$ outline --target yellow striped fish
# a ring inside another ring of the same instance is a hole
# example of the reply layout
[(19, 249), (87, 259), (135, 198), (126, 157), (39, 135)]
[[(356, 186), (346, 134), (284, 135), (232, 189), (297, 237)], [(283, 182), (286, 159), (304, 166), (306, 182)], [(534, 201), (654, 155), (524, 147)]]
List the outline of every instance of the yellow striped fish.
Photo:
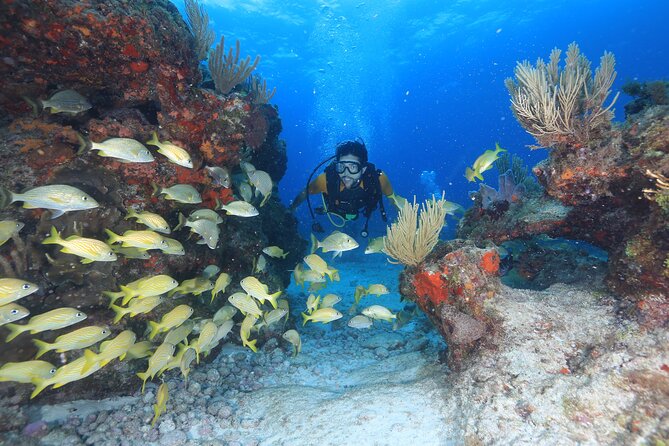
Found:
[(116, 261), (117, 257), (111, 247), (104, 242), (99, 240), (72, 235), (66, 239), (62, 238), (54, 226), (52, 225), (50, 235), (42, 241), (42, 244), (56, 244), (62, 246), (62, 253), (72, 254), (82, 258), (81, 263), (86, 264), (96, 261), (101, 261), (105, 262)]
[(82, 370), (86, 372), (89, 368), (93, 368), (97, 366), (103, 367), (114, 359), (118, 358), (123, 361), (129, 349), (135, 344), (136, 336), (134, 332), (130, 330), (125, 330), (117, 335), (114, 339), (102, 343), (100, 347), (100, 352), (96, 354), (92, 351), (87, 349), (84, 353), (85, 364)]
[(22, 306), (15, 303), (11, 303), (0, 307), (0, 326), (22, 319), (30, 314), (29, 310)]
[(93, 326), (81, 328), (60, 336), (52, 343), (48, 343), (34, 338), (33, 342), (38, 349), (38, 353), (35, 357), (36, 360), (49, 351), (54, 350), (59, 353), (77, 349), (82, 349), (90, 346), (106, 338), (111, 334), (109, 329), (105, 327)]
[(253, 297), (262, 303), (267, 299), (276, 310), (277, 304), (276, 299), (282, 294), (281, 290), (269, 295), (268, 287), (253, 276), (249, 276), (241, 280), (240, 284), (246, 293)]
[(85, 357), (81, 357), (57, 369), (52, 378), (40, 379), (35, 380), (35, 388), (31, 395), (31, 400), (49, 386), (53, 384), (53, 389), (59, 388), (68, 383), (82, 379), (92, 374), (101, 368), (101, 364), (97, 363), (84, 372), (86, 361)]
[(168, 343), (162, 343), (148, 360), (148, 369), (144, 372), (137, 373), (138, 377), (143, 380), (142, 393), (144, 392), (146, 382), (148, 379), (152, 379), (163, 370), (173, 357), (175, 346)]
[(6, 382), (8, 381), (20, 383), (34, 383), (35, 380), (40, 379), (46, 379), (51, 377), (56, 373), (56, 368), (50, 363), (40, 360), (30, 360), (32, 361), (16, 362), (10, 362), (0, 367), (0, 382)]
[(27, 296), (37, 291), (40, 288), (34, 284), (21, 279), (11, 278), (2, 278), (0, 281), (0, 305), (5, 305)]
[(73, 308), (58, 308), (36, 316), (32, 317), (27, 324), (23, 325), (11, 324), (4, 326), (9, 329), (10, 333), (6, 339), (7, 343), (22, 333), (28, 331), (33, 334), (45, 331), (63, 328), (74, 324), (86, 319), (87, 315), (80, 310)]
[(187, 305), (182, 304), (176, 307), (162, 317), (160, 322), (149, 321), (149, 325), (151, 329), (149, 340), (152, 340), (158, 333), (166, 331), (183, 323), (193, 314), (193, 309)]
[(122, 243), (121, 247), (134, 247), (144, 249), (162, 249), (168, 246), (167, 244), (159, 233), (153, 231), (145, 230), (138, 231), (132, 230), (125, 231), (123, 235), (116, 234), (108, 229), (104, 229), (109, 238), (108, 242), (109, 244)]
[(262, 316), (262, 312), (253, 298), (252, 298), (247, 294), (240, 292), (235, 293), (228, 298), (228, 302), (235, 307), (241, 311), (244, 315), (251, 314), (257, 317)]
[(144, 211), (138, 213), (133, 209), (129, 209), (125, 219), (135, 218), (137, 222), (143, 224), (153, 230), (160, 233), (169, 234), (172, 232), (166, 220), (161, 216), (152, 212)]

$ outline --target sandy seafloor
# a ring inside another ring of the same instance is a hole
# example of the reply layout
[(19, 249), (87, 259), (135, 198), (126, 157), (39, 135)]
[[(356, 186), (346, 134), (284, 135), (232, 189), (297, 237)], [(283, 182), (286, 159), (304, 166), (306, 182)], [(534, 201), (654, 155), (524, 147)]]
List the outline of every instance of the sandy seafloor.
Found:
[[(669, 338), (666, 331), (646, 332), (633, 323), (618, 322), (613, 302), (601, 289), (593, 290), (559, 284), (544, 291), (517, 290), (506, 287), (491, 302), (491, 310), (504, 322), (500, 331), (461, 374), (452, 374), (437, 359), (446, 345), (422, 314), (395, 332), (390, 323), (378, 322), (369, 330), (359, 331), (346, 326), (356, 284), (385, 283), (392, 292), (389, 296), (363, 298), (360, 307), (376, 302), (398, 311), (402, 306), (397, 291), (400, 266), (388, 264), (383, 256), (348, 255), (334, 263), (342, 278), (319, 293), (335, 292), (344, 298), (337, 306), (345, 315), (342, 320), (328, 325), (310, 323), (297, 327), (303, 341), (302, 352), (293, 359), (289, 343), (271, 340), (256, 354), (235, 344), (227, 344), (213, 360), (194, 368), (186, 384), (177, 370), (165, 374), (170, 394), (166, 411), (153, 428), (149, 427), (158, 379), (141, 396), (139, 380), (135, 395), (102, 401), (77, 401), (57, 406), (31, 408), (32, 419), (48, 422), (48, 431), (30, 436), (18, 433), (4, 435), (4, 444), (74, 445), (357, 445), (600, 444), (651, 444), (668, 426), (669, 389), (652, 389), (653, 375), (664, 373), (660, 366), (669, 362)], [(288, 290), (294, 318), (303, 309), (307, 294), (293, 284)]]

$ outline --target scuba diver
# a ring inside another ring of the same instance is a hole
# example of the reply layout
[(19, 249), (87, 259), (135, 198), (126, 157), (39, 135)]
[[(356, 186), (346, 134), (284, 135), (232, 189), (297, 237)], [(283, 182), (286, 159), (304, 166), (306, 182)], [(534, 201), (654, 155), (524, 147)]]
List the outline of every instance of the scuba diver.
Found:
[[(316, 232), (323, 232), (321, 225), (315, 221), (314, 212), (308, 195), (322, 193), (323, 206), (316, 209), (317, 213), (327, 215), (333, 225), (340, 228), (348, 221), (357, 219), (361, 210), (366, 219), (361, 235), (367, 238), (369, 218), (378, 205), (384, 223), (387, 218), (382, 198), (384, 194), (398, 209), (402, 207), (406, 200), (394, 194), (393, 189), (387, 176), (373, 164), (368, 162), (368, 153), (364, 142), (359, 138), (353, 141), (344, 141), (337, 145), (335, 155), (320, 163), (311, 174), (304, 190), (297, 195), (289, 207), (293, 212), (306, 198), (313, 222), (312, 229)], [(331, 160), (333, 160), (315, 180), (310, 181), (314, 174), (321, 166)]]

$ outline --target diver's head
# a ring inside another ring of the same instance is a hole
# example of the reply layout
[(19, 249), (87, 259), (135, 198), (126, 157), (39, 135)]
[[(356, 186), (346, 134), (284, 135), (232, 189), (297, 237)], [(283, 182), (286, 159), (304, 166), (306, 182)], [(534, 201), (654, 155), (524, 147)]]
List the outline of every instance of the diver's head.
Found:
[(358, 186), (360, 179), (367, 168), (367, 150), (363, 142), (357, 141), (346, 141), (339, 144), (336, 149), (336, 154), (335, 167), (340, 179), (346, 188), (350, 189)]

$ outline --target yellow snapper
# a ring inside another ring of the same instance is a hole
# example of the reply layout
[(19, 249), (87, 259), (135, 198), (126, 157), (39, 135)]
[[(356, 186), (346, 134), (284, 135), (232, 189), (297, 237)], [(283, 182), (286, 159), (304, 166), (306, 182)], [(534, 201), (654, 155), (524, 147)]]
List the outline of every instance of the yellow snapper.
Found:
[(271, 257), (278, 258), (283, 258), (285, 259), (289, 253), (288, 252), (284, 252), (280, 247), (276, 246), (270, 246), (263, 249), (262, 252)]
[(324, 308), (333, 307), (333, 306), (341, 301), (341, 297), (335, 294), (327, 294), (322, 299), (320, 304), (320, 308)]
[(152, 132), (152, 139), (146, 142), (146, 144), (155, 146), (159, 148), (158, 153), (160, 153), (166, 157), (172, 162), (183, 167), (189, 168), (193, 169), (193, 164), (191, 156), (187, 151), (180, 147), (173, 144), (169, 141), (160, 142), (156, 132)]
[(365, 296), (366, 294), (366, 289), (361, 285), (357, 285), (355, 290), (354, 297), (355, 303), (356, 305), (360, 302), (361, 298)]
[(206, 244), (210, 249), (214, 249), (218, 243), (220, 232), (218, 225), (212, 221), (204, 218), (198, 220), (185, 222), (185, 226), (190, 227), (192, 232), (196, 233), (203, 238), (196, 243), (200, 244)]
[(297, 356), (301, 350), (301, 340), (298, 332), (294, 329), (290, 329), (283, 334), (282, 338), (288, 342), (293, 345), (293, 356)]
[(30, 398), (32, 399), (44, 390), (44, 389), (53, 384), (53, 389), (59, 388), (68, 383), (80, 380), (94, 373), (100, 369), (101, 365), (98, 363), (93, 364), (93, 366), (84, 371), (86, 364), (86, 360), (83, 356), (77, 359), (60, 367), (52, 377), (44, 379), (36, 379), (34, 383), (36, 387), (32, 393)]
[(297, 285), (305, 286), (304, 285), (303, 273), (305, 272), (303, 265), (300, 263), (295, 266), (295, 267), (293, 271), (293, 277), (296, 284)]
[(179, 367), (183, 376), (187, 381), (190, 371), (190, 364), (195, 360), (196, 356), (195, 349), (191, 348), (186, 348), (181, 355), (179, 362)]
[(262, 207), (272, 194), (273, 184), (272, 180), (270, 176), (267, 172), (260, 170), (254, 170), (247, 173), (250, 183), (255, 187), (256, 193), (260, 193), (263, 197), (260, 207)]
[(224, 167), (212, 166), (205, 166), (205, 168), (211, 177), (215, 185), (224, 187), (225, 188), (230, 188), (231, 184), (230, 175), (228, 169)]
[(225, 210), (227, 215), (230, 215), (242, 217), (253, 217), (259, 215), (258, 210), (252, 205), (244, 201), (233, 201), (228, 204), (219, 204), (219, 208)]
[(5, 220), (0, 222), (0, 247), (16, 234), (24, 227), (24, 223), (13, 220)]
[(389, 294), (390, 292), (385, 285), (381, 284), (372, 284), (365, 290), (365, 294), (368, 295), (370, 294), (378, 296)]
[(160, 322), (149, 321), (149, 326), (152, 328), (149, 336), (149, 340), (152, 340), (158, 333), (170, 330), (171, 328), (176, 327), (186, 321), (193, 313), (193, 309), (187, 305), (182, 304), (176, 307), (162, 317)]
[(343, 316), (340, 312), (333, 308), (321, 308), (308, 315), (304, 313), (301, 313), (303, 318), (303, 326), (309, 321), (315, 322), (328, 323), (341, 318)]
[(160, 248), (164, 254), (175, 255), (185, 255), (185, 250), (182, 244), (177, 240), (165, 237), (164, 236), (163, 240), (167, 246)]
[(310, 315), (311, 314), (316, 310), (318, 309), (320, 301), (320, 296), (315, 296), (314, 294), (310, 294), (308, 298), (306, 303), (307, 311)]
[(165, 342), (160, 345), (149, 359), (148, 362), (148, 367), (146, 371), (142, 373), (137, 373), (138, 377), (143, 380), (142, 393), (144, 392), (145, 384), (148, 379), (152, 379), (163, 370), (173, 357), (175, 346)]
[(199, 209), (192, 212), (187, 219), (187, 221), (195, 221), (203, 219), (209, 220), (213, 222), (218, 224), (223, 222), (223, 218), (215, 211), (207, 208)]
[(52, 114), (62, 113), (74, 115), (83, 112), (92, 108), (92, 106), (88, 100), (79, 93), (71, 89), (67, 89), (56, 93), (46, 100), (41, 100), (40, 102), (43, 109), (49, 108)]
[(281, 320), (287, 313), (286, 309), (277, 308), (269, 312), (265, 312), (263, 316), (265, 326), (270, 326), (275, 323)]
[(372, 305), (362, 310), (362, 314), (372, 319), (389, 321), (389, 322), (396, 318), (396, 315), (390, 312), (387, 308), (380, 305)]
[(303, 260), (312, 270), (320, 274), (321, 276), (326, 275), (333, 281), (333, 276), (337, 271), (336, 269), (330, 268), (326, 262), (322, 258), (316, 254), (310, 254), (305, 256)]
[(147, 260), (151, 258), (151, 256), (146, 250), (134, 247), (123, 247), (119, 245), (112, 245), (111, 248), (117, 255), (121, 255), (125, 258), (130, 259), (138, 259)]
[(51, 377), (56, 373), (56, 368), (50, 363), (40, 360), (30, 360), (32, 361), (16, 362), (9, 362), (0, 367), (0, 382), (5, 382), (9, 381), (21, 383), (34, 383), (35, 380), (40, 379), (46, 379)]
[(66, 212), (91, 209), (99, 207), (99, 203), (86, 193), (74, 187), (67, 185), (48, 185), (34, 188), (20, 194), (12, 192), (0, 187), (0, 208), (5, 207), (13, 202), (20, 201), (24, 202), (23, 207), (29, 209), (44, 208), (52, 211), (51, 219), (54, 219)]
[(228, 298), (228, 302), (235, 307), (241, 311), (243, 315), (251, 314), (257, 317), (262, 316), (262, 312), (259, 308), (256, 302), (252, 297), (245, 293), (239, 292), (235, 293)]
[(97, 354), (87, 348), (84, 352), (84, 356), (85, 364), (82, 370), (85, 372), (89, 369), (97, 366), (102, 367), (117, 358), (123, 360), (132, 346), (134, 345), (136, 338), (136, 334), (131, 330), (125, 330), (120, 333), (113, 339), (102, 343), (100, 347), (100, 352)]
[(0, 306), (8, 304), (27, 296), (37, 291), (40, 288), (34, 284), (21, 279), (11, 278), (2, 278), (0, 281)]
[(303, 271), (300, 277), (301, 282), (310, 282), (311, 284), (316, 283), (325, 283), (326, 281), (324, 275), (316, 271), (312, 270), (306, 270), (308, 271)]
[(42, 244), (56, 244), (62, 246), (62, 253), (72, 254), (82, 258), (81, 263), (86, 264), (96, 261), (108, 262), (117, 260), (117, 257), (111, 247), (104, 242), (99, 240), (72, 235), (66, 239), (62, 238), (53, 225), (52, 225), (50, 235), (42, 241)]
[(444, 199), (443, 206), (444, 209), (447, 215), (455, 215), (455, 213), (459, 212), (463, 213), (464, 212), (464, 208), (460, 205), (456, 203), (445, 200)]
[(154, 158), (146, 147), (140, 142), (130, 138), (111, 138), (99, 143), (91, 142), (91, 146), (90, 150), (98, 151), (98, 155), (105, 157), (109, 157), (114, 158), (122, 162), (127, 162), (144, 163), (153, 162)]
[(137, 222), (143, 224), (153, 230), (160, 233), (169, 234), (172, 232), (166, 220), (161, 216), (152, 212), (144, 211), (138, 213), (133, 209), (129, 209), (125, 219), (135, 218)]
[(344, 233), (337, 231), (335, 231), (322, 241), (319, 241), (313, 233), (311, 235), (311, 240), (312, 244), (310, 253), (315, 253), (317, 249), (321, 249), (323, 253), (330, 252), (334, 252), (333, 258), (340, 256), (342, 252), (355, 249), (360, 245), (352, 237)]
[(32, 341), (38, 349), (35, 359), (39, 358), (46, 353), (52, 350), (61, 353), (72, 350), (81, 349), (88, 347), (99, 342), (108, 337), (111, 333), (107, 327), (91, 326), (81, 328), (57, 337), (53, 343), (49, 343), (36, 339)]
[(109, 238), (108, 242), (109, 244), (122, 243), (122, 247), (133, 247), (143, 249), (164, 249), (167, 245), (162, 235), (154, 231), (144, 230), (139, 231), (131, 230), (125, 231), (123, 235), (116, 234), (108, 229), (104, 229)]
[(153, 428), (157, 420), (161, 414), (165, 412), (166, 408), (166, 403), (169, 397), (168, 390), (168, 384), (163, 382), (159, 387), (156, 396), (156, 403), (153, 407), (154, 411), (154, 416), (151, 423), (151, 427)]
[(385, 248), (385, 237), (376, 237), (371, 240), (365, 249), (364, 254), (368, 254), (383, 253)]
[(218, 330), (218, 326), (212, 321), (207, 321), (204, 325), (201, 331), (197, 340), (193, 343), (193, 347), (196, 351), (196, 356), (197, 362), (199, 365), (199, 356), (202, 351), (206, 350), (209, 344), (213, 341), (216, 336)]
[(268, 287), (260, 282), (258, 279), (252, 276), (248, 276), (240, 281), (240, 284), (246, 293), (253, 297), (262, 303), (267, 299), (275, 310), (277, 307), (276, 299), (282, 294), (281, 290), (269, 295)]
[(194, 277), (196, 278), (184, 280), (180, 285), (172, 290), (168, 293), (168, 297), (170, 297), (177, 293), (183, 295), (192, 294), (198, 296), (203, 293), (207, 291), (212, 290), (214, 286), (214, 282), (207, 278), (203, 277)]
[(471, 182), (476, 178), (483, 181), (482, 173), (492, 168), (495, 162), (499, 157), (499, 153), (507, 151), (501, 148), (497, 142), (495, 150), (487, 150), (475, 160), (472, 168), (467, 167), (465, 177)]
[(128, 350), (125, 357), (129, 359), (138, 359), (146, 357), (151, 355), (152, 353), (153, 344), (149, 341), (141, 341), (132, 345)]
[(240, 337), (242, 341), (243, 346), (250, 348), (255, 354), (257, 351), (257, 346), (256, 348), (257, 339), (249, 340), (250, 335), (252, 327), (254, 326), (257, 320), (256, 316), (252, 314), (247, 314), (245, 318), (242, 322), (240, 330)]
[(121, 291), (116, 293), (110, 292), (103, 293), (111, 297), (117, 297), (124, 296), (123, 305), (126, 305), (132, 298), (140, 296), (144, 298), (162, 295), (172, 290), (178, 286), (178, 282), (170, 276), (166, 275), (158, 275), (154, 276), (148, 276), (127, 284), (120, 286)]
[(11, 331), (7, 337), (6, 342), (10, 341), (22, 333), (28, 331), (33, 334), (45, 331), (63, 328), (74, 324), (86, 319), (87, 315), (80, 310), (73, 308), (58, 308), (36, 316), (32, 317), (26, 325), (10, 324), (5, 325)]
[(347, 325), (352, 328), (359, 329), (367, 329), (371, 327), (374, 321), (368, 317), (364, 315), (357, 315), (350, 319)]
[(231, 278), (229, 274), (225, 273), (221, 273), (216, 280), (213, 288), (211, 292), (212, 297), (211, 302), (212, 303), (217, 295), (224, 292), (231, 282)]
[(194, 320), (187, 320), (177, 327), (170, 330), (164, 338), (164, 342), (171, 343), (169, 344), (177, 345), (181, 342), (187, 339), (188, 335), (190, 335), (194, 328), (195, 324)]
[(229, 305), (225, 305), (219, 309), (214, 315), (212, 319), (216, 324), (220, 325), (224, 322), (228, 320), (232, 319), (237, 312), (237, 308)]
[(154, 191), (154, 195), (158, 196), (161, 195), (165, 195), (165, 199), (175, 201), (186, 204), (197, 204), (202, 202), (202, 199), (198, 191), (192, 186), (188, 184), (177, 184), (167, 188), (160, 187), (154, 183), (152, 184)]
[(6, 305), (0, 306), (0, 326), (19, 320), (29, 315), (30, 311), (24, 307), (19, 305), (15, 303), (10, 303)]
[(151, 296), (132, 300), (127, 308), (120, 307), (115, 305), (111, 305), (110, 308), (117, 314), (113, 320), (113, 324), (117, 324), (126, 314), (130, 314), (130, 317), (134, 317), (139, 314), (144, 314), (151, 311), (161, 303), (164, 301), (159, 294), (158, 296)]

